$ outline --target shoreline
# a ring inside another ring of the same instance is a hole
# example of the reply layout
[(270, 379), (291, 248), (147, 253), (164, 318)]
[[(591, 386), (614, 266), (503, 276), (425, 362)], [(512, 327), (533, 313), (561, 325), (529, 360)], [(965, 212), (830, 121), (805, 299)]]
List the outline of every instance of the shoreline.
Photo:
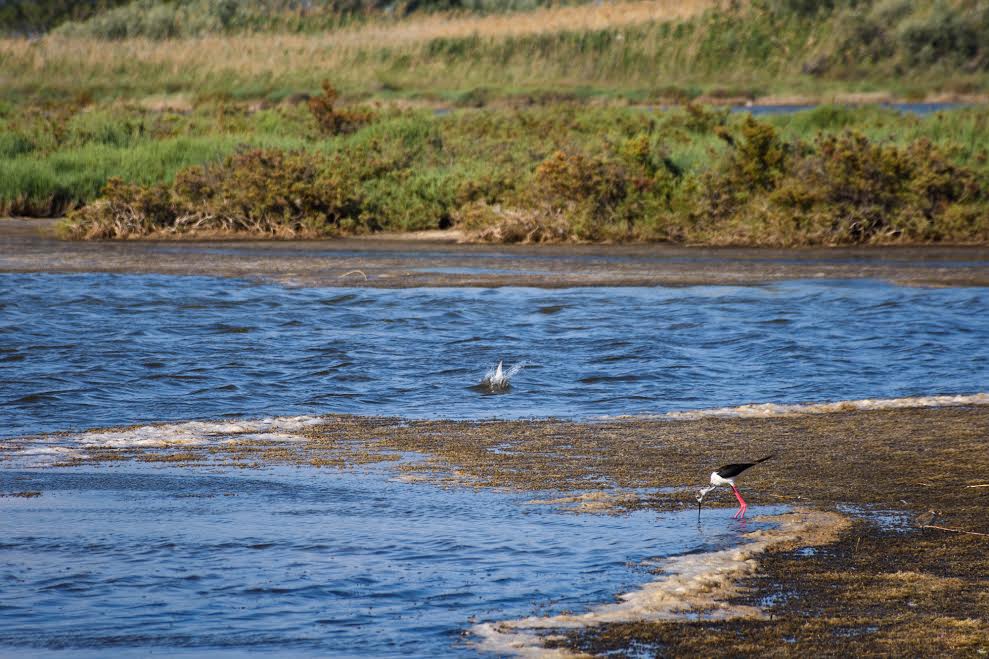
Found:
[(61, 241), (46, 235), (54, 221), (0, 219), (0, 273), (93, 273), (185, 275), (239, 278), (291, 286), (392, 288), (524, 286), (528, 287), (750, 285), (800, 279), (872, 279), (913, 286), (989, 286), (989, 246), (936, 246), (807, 247), (790, 249), (687, 246), (658, 243), (625, 244), (515, 245), (453, 242), (453, 234), (395, 234), (343, 239), (286, 241), (249, 239), (196, 240)]
[[(526, 618), (474, 625), (470, 632), (481, 639), (476, 646), (482, 651), (526, 657), (567, 657), (584, 656), (560, 647), (550, 649), (544, 646), (539, 630), (579, 632), (607, 624), (676, 621), (697, 617), (709, 620), (766, 619), (762, 609), (756, 606), (730, 602), (732, 597), (738, 595), (738, 584), (744, 578), (759, 573), (759, 560), (763, 554), (783, 548), (818, 548), (836, 541), (851, 525), (842, 514), (809, 509), (798, 509), (788, 513), (758, 517), (759, 521), (779, 521), (779, 528), (744, 533), (740, 544), (726, 549), (673, 556), (656, 561), (655, 570), (660, 577), (635, 590), (619, 595), (615, 603), (599, 604), (586, 613)], [(556, 634), (547, 640), (562, 640), (567, 637)]]
[[(575, 500), (615, 501), (613, 510), (688, 510), (695, 504), (692, 495), (712, 466), (757, 455), (776, 453), (773, 463), (748, 475), (741, 488), (751, 504), (785, 505), (848, 518), (850, 524), (828, 544), (777, 545), (758, 555), (759, 570), (744, 571), (717, 606), (764, 610), (765, 616), (708, 617), (692, 615), (671, 620), (614, 618), (591, 626), (566, 627), (543, 641), (547, 647), (569, 653), (602, 654), (636, 648), (682, 656), (808, 652), (906, 654), (917, 650), (953, 654), (989, 649), (989, 601), (985, 569), (987, 496), (989, 405), (912, 407), (764, 417), (707, 417), (690, 420), (620, 419), (583, 423), (554, 420), (492, 421), (423, 421), (347, 416), (270, 420), (265, 426), (226, 421), (225, 431), (203, 422), (82, 433), (95, 443), (78, 465), (133, 460), (205, 467), (215, 464), (253, 468), (279, 464), (347, 468), (380, 463), (404, 478), (444, 487), (502, 488), (530, 492), (599, 492)], [(705, 511), (707, 523), (730, 523), (731, 495), (719, 490)]]

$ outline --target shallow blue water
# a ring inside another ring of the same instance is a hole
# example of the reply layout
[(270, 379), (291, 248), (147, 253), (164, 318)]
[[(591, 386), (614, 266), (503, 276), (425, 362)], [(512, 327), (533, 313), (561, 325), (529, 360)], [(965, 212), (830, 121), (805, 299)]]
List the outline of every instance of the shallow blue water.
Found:
[[(800, 281), (744, 287), (533, 289), (303, 289), (216, 278), (93, 274), (72, 275), (0, 274), (0, 436), (162, 420), (336, 412), (424, 417), (575, 417), (662, 412), (764, 402), (805, 402), (986, 391), (989, 374), (989, 288), (932, 289), (899, 287), (874, 281)], [(502, 358), (506, 365), (528, 362), (507, 393), (493, 396), (473, 387)]]
[[(682, 514), (578, 515), (526, 503), (527, 494), (440, 488), (389, 480), (383, 472), (353, 473), (329, 469), (189, 470), (130, 464), (84, 470), (0, 471), (0, 491), (40, 490), (45, 494), (35, 499), (0, 498), (3, 531), (0, 540), (0, 653), (31, 656), (40, 650), (72, 650), (72, 656), (105, 656), (139, 648), (168, 655), (180, 650), (236, 650), (291, 655), (350, 656), (443, 656), (473, 653), (462, 634), (473, 623), (584, 609), (652, 579), (640, 561), (657, 556), (719, 548), (736, 541), (739, 532), (766, 526), (755, 522), (735, 523), (726, 509), (705, 511), (704, 527), (698, 527), (693, 510)], [(750, 508), (750, 514), (781, 510)]]

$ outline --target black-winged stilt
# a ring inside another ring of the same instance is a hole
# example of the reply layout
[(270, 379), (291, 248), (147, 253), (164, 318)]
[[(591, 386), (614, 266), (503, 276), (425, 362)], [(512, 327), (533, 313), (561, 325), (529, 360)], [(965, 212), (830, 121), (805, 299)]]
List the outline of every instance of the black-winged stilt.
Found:
[(697, 497), (698, 507), (698, 517), (700, 517), (701, 506), (704, 498), (710, 491), (721, 485), (729, 485), (734, 493), (739, 503), (739, 510), (734, 514), (734, 519), (743, 519), (747, 506), (735, 484), (735, 478), (751, 467), (770, 459), (775, 456), (770, 455), (754, 462), (731, 464), (724, 466), (713, 472), (710, 477), (710, 486), (700, 490)]

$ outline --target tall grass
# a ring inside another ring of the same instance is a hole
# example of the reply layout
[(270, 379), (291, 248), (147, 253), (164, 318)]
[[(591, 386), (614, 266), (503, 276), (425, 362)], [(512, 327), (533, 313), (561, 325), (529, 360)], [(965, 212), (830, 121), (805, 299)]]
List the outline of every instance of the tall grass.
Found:
[[(163, 94), (184, 94), (196, 99), (282, 99), (296, 93), (317, 93), (321, 79), (329, 77), (349, 98), (406, 98), (480, 105), (508, 97), (517, 101), (540, 102), (546, 98), (616, 96), (640, 103), (695, 96), (753, 98), (776, 94), (826, 100), (847, 93), (885, 92), (913, 97), (939, 93), (976, 94), (987, 90), (989, 58), (983, 56), (982, 25), (989, 13), (932, 2), (911, 3), (890, 19), (882, 10), (892, 2), (810, 13), (785, 9), (783, 0), (766, 0), (732, 7), (703, 0), (681, 3), (670, 0), (656, 0), (535, 10), (530, 13), (488, 16), (424, 15), (397, 21), (375, 21), (319, 33), (260, 33), (159, 40), (140, 37), (113, 41), (56, 35), (37, 41), (0, 40), (0, 99), (66, 99), (82, 93), (98, 98), (138, 98)], [(935, 9), (942, 5), (954, 12), (946, 23)]]
[(220, 34), (239, 34), (263, 32), (310, 33), (334, 30), (342, 32), (345, 40), (356, 41), (385, 37), (401, 42), (437, 38), (456, 38), (474, 35), (495, 36), (548, 31), (597, 29), (652, 20), (672, 20), (692, 17), (717, 4), (720, 0), (627, 0), (607, 5), (580, 0), (570, 4), (535, 0), (513, 2), (498, 0), (468, 2), (452, 1), (392, 3), (380, 2), (312, 2), (303, 8), (296, 3), (275, 1), (185, 0), (163, 3), (157, 0), (136, 0), (127, 5), (84, 22), (66, 24), (56, 32), (59, 36), (104, 39), (120, 39), (139, 37), (162, 39)]
[(147, 184), (171, 181), (179, 170), (189, 166), (218, 159), (234, 151), (243, 144), (271, 147), (298, 147), (302, 142), (288, 138), (273, 139), (262, 135), (244, 136), (225, 135), (168, 138), (118, 146), (99, 142), (88, 143), (47, 154), (31, 153), (0, 159), (0, 215), (55, 216), (96, 197), (110, 177), (119, 177), (134, 183)]

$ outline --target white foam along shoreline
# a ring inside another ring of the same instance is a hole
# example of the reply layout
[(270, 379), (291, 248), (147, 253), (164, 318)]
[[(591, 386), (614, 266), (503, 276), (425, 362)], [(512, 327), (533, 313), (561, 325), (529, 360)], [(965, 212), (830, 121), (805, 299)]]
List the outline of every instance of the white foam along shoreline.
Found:
[(725, 600), (732, 594), (739, 579), (755, 573), (758, 568), (757, 555), (777, 545), (820, 545), (834, 541), (849, 522), (838, 513), (812, 510), (798, 510), (771, 518), (780, 522), (779, 528), (756, 531), (744, 535), (745, 543), (735, 547), (711, 552), (670, 557), (656, 563), (661, 570), (661, 576), (637, 590), (621, 595), (618, 602), (600, 605), (583, 614), (565, 614), (477, 624), (471, 628), (475, 645), (479, 650), (496, 654), (538, 658), (579, 656), (565, 650), (544, 648), (543, 639), (549, 634), (604, 624), (680, 620), (688, 613), (695, 617), (719, 620), (743, 617), (762, 617), (762, 611), (756, 607), (730, 604)]
[[(277, 442), (305, 441), (301, 432), (307, 427), (325, 422), (332, 417), (303, 415), (246, 420), (214, 421), (193, 421), (142, 425), (131, 428), (36, 436), (7, 440), (15, 444), (12, 454), (20, 458), (35, 458), (30, 466), (43, 466), (74, 458), (84, 458), (88, 449), (160, 448), (205, 446), (253, 440)], [(881, 399), (864, 399), (814, 403), (757, 403), (738, 406), (667, 412), (659, 414), (599, 417), (599, 420), (612, 419), (644, 420), (653, 419), (696, 420), (715, 417), (734, 418), (765, 418), (835, 413), (854, 411), (989, 405), (989, 392), (959, 395), (939, 395)]]
[(160, 448), (175, 446), (198, 446), (242, 439), (254, 439), (274, 441), (296, 441), (305, 439), (298, 433), (307, 427), (322, 422), (322, 417), (306, 416), (294, 416), (246, 420), (212, 422), (208, 421), (198, 421), (140, 426), (131, 429), (87, 432), (73, 436), (81, 447), (96, 448), (126, 448), (137, 447)]
[(251, 420), (217, 421), (193, 421), (144, 425), (122, 429), (98, 430), (62, 435), (46, 435), (16, 439), (14, 455), (24, 467), (48, 466), (76, 458), (86, 459), (89, 450), (138, 448), (155, 449), (191, 447), (228, 444), (240, 441), (301, 442), (306, 439), (301, 433), (305, 428), (325, 421), (321, 416), (293, 416), (289, 417), (273, 417)]
[(666, 418), (690, 420), (715, 417), (760, 418), (837, 413), (850, 411), (879, 410), (914, 408), (989, 405), (989, 392), (961, 395), (935, 395), (898, 398), (845, 400), (830, 402), (784, 404), (776, 403), (756, 403), (737, 406), (668, 412), (660, 415), (619, 417), (620, 418)]

